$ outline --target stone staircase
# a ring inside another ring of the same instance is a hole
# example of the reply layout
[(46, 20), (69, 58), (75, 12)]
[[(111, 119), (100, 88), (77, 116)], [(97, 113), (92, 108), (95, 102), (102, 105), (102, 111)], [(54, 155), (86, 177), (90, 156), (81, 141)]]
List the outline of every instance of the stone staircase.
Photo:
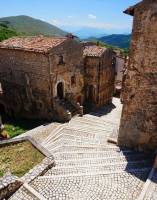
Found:
[[(153, 159), (153, 155), (146, 155), (141, 152), (137, 152), (130, 149), (122, 148), (112, 144), (107, 143), (107, 139), (110, 135), (113, 129), (117, 129), (118, 125), (118, 120), (114, 123), (110, 123), (103, 118), (90, 115), (91, 116), (86, 115), (83, 117), (75, 117), (68, 123), (60, 125), (51, 132), (41, 143), (54, 157), (55, 161), (55, 167), (51, 168), (42, 176), (40, 176), (28, 184), (24, 184), (10, 199), (11, 200), (77, 200), (140, 200), (157, 200), (157, 185), (155, 181), (157, 180), (157, 173), (154, 177), (154, 169), (152, 173)], [(151, 181), (147, 180), (151, 177)], [(155, 193), (155, 199), (153, 196)]]

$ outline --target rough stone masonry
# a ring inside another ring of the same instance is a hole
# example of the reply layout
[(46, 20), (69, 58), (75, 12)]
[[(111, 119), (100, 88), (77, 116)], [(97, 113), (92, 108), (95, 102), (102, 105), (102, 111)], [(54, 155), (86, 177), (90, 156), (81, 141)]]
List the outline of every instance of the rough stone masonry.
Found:
[(19, 37), (11, 38), (0, 43), (0, 112), (2, 111), (12, 117), (20, 117), (40, 119), (45, 119), (62, 121), (66, 121), (70, 120), (72, 116), (78, 114), (82, 115), (83, 111), (82, 105), (84, 105), (86, 101), (90, 99), (91, 107), (98, 107), (111, 101), (113, 96), (115, 75), (112, 60), (114, 55), (112, 50), (100, 47), (95, 45), (88, 47), (84, 46), (77, 40), (67, 37), (51, 37), (36, 36), (32, 37)]
[(146, 150), (152, 150), (156, 149), (157, 145), (157, 0), (144, 0), (143, 1), (125, 11), (125, 13), (129, 14), (134, 16), (133, 29), (131, 46), (130, 55), (130, 59), (127, 73), (125, 79), (125, 85), (123, 95), (124, 105), (122, 115), (118, 141), (119, 145), (138, 148)]

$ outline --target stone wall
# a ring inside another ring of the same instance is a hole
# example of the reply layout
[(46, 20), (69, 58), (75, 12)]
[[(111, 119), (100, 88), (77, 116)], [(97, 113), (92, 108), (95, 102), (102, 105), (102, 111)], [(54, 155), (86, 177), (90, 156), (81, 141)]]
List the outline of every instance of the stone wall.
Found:
[[(57, 84), (62, 81), (64, 85), (64, 97), (69, 96), (75, 100), (79, 97), (83, 102), (83, 93), (82, 95), (83, 82), (82, 63), (83, 55), (82, 45), (75, 41), (70, 39), (65, 41), (64, 43), (52, 49), (50, 53), (45, 54), (12, 49), (0, 49), (0, 82), (2, 90), (0, 93), (0, 104), (4, 106), (5, 112), (12, 116), (17, 117), (21, 117), (41, 119), (53, 119), (55, 114), (54, 109), (54, 99), (57, 95)], [(59, 64), (59, 57), (63, 56), (64, 64)], [(72, 75), (76, 80), (75, 83), (71, 85), (71, 79)]]
[(50, 116), (49, 110), (51, 107), (50, 84), (49, 68), (49, 64), (48, 57), (43, 54), (18, 50), (10, 50), (0, 49), (0, 80), (2, 87), (2, 92), (0, 96), (0, 103), (5, 106), (5, 111), (11, 115), (18, 116), (18, 115), (31, 118), (32, 117), (39, 118), (41, 117), (46, 118)]
[(114, 90), (114, 77), (115, 79), (114, 69), (112, 65), (113, 52), (109, 49), (105, 49), (103, 55), (96, 57), (88, 57), (85, 61), (87, 66), (84, 66), (83, 45), (74, 39), (66, 39), (64, 42), (54, 47), (48, 52), (36, 52), (31, 49), (33, 51), (26, 51), (23, 49), (0, 49), (0, 111), (4, 106), (4, 111), (12, 117), (21, 117), (41, 119), (52, 119), (62, 121), (69, 120), (73, 115), (82, 113), (82, 107), (79, 105), (83, 105), (87, 100), (86, 96), (90, 94), (90, 97), (97, 108), (111, 101)]
[(123, 73), (124, 68), (125, 64), (125, 58), (118, 56), (116, 56), (116, 74), (117, 72), (116, 80), (116, 84), (119, 85), (119, 83), (122, 83)]
[(85, 97), (87, 102), (90, 101), (97, 107), (99, 107), (107, 103), (111, 102), (113, 95), (114, 91), (115, 71), (113, 65), (112, 67), (112, 62), (113, 54), (112, 50), (108, 49), (107, 49), (101, 57), (86, 57), (85, 60), (85, 77), (84, 75), (85, 83)]
[(144, 0), (143, 2), (134, 7), (134, 17), (133, 32), (131, 46), (130, 58), (128, 67), (127, 72), (123, 94), (123, 99), (124, 105), (122, 115), (121, 124), (119, 132), (119, 140), (118, 138), (119, 145), (133, 147), (146, 150), (152, 150), (156, 149), (157, 145), (157, 1), (149, 0)]
[[(83, 49), (81, 44), (74, 40), (68, 40), (64, 42), (64, 44), (53, 49), (50, 55), (51, 65), (51, 69), (52, 79), (51, 77), (53, 92), (53, 97), (57, 97), (57, 84), (61, 82), (63, 83), (64, 87), (64, 97), (66, 97), (71, 96), (77, 103), (77, 100), (80, 96), (82, 103), (84, 99), (84, 98), (82, 90), (84, 85), (84, 81), (83, 76), (84, 76), (83, 71)], [(63, 57), (63, 64), (58, 64), (58, 60), (60, 55), (64, 56)], [(72, 84), (72, 76), (74, 80)]]

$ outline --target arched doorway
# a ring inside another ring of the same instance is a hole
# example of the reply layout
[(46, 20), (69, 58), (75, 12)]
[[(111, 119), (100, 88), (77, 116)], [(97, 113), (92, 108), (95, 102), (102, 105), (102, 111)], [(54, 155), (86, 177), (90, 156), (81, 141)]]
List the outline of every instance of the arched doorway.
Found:
[(64, 95), (64, 86), (62, 82), (60, 82), (59, 84), (58, 82), (57, 89), (57, 97), (61, 99), (63, 99)]

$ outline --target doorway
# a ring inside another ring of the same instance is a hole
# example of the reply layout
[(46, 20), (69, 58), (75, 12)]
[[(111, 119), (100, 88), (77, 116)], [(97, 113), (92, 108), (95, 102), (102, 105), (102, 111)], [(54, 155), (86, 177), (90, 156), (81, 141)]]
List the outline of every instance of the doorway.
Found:
[(64, 97), (64, 86), (62, 82), (60, 82), (59, 84), (58, 82), (57, 89), (57, 97), (61, 99), (65, 98)]
[(2, 104), (0, 104), (0, 115), (5, 115), (6, 114), (4, 105)]
[(88, 102), (93, 103), (95, 103), (95, 89), (93, 85), (90, 85), (88, 88), (88, 94), (87, 98)]

